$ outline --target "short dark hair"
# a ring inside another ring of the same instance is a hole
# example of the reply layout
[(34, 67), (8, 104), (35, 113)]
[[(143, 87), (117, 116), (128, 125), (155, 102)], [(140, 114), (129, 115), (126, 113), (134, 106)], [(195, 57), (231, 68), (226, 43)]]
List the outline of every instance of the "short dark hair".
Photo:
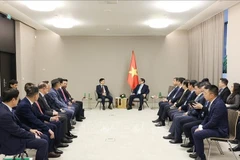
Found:
[(185, 79), (186, 78), (180, 77), (176, 79), (176, 80), (182, 84)]
[(209, 82), (209, 79), (207, 78), (203, 78), (201, 82)]
[(208, 91), (216, 96), (218, 96), (218, 87), (215, 85), (209, 85), (204, 87), (206, 88), (204, 89), (210, 90)]
[(60, 83), (63, 83), (63, 78), (58, 78)]
[(99, 83), (104, 80), (106, 80), (104, 78), (100, 78), (99, 81)]
[(140, 78), (141, 82), (142, 80), (144, 84), (145, 83), (145, 79), (144, 78)]
[(49, 84), (49, 81), (47, 80), (41, 82), (44, 82), (42, 83)]
[(195, 85), (196, 87), (201, 88), (204, 86), (204, 83), (200, 82), (197, 82)]
[(198, 82), (195, 80), (191, 80), (189, 81), (189, 85), (191, 85), (193, 87), (195, 87), (195, 84)]
[(43, 82), (39, 84), (38, 85), (38, 89), (42, 89), (47, 87), (47, 84)]
[(26, 94), (28, 97), (32, 97), (37, 94), (38, 94), (39, 90), (38, 87), (37, 87), (32, 83), (26, 83), (24, 87)]
[(232, 93), (235, 97), (236, 94), (240, 94), (240, 84), (238, 83), (233, 83), (233, 93)]
[(56, 86), (60, 81), (58, 78), (57, 79), (53, 79), (51, 82), (52, 88), (56, 87)]
[(189, 81), (190, 80), (184, 80), (183, 82), (183, 86), (184, 84), (187, 88), (188, 87)]
[(68, 79), (64, 79), (62, 80), (68, 82)]
[(16, 99), (17, 99), (19, 95), (19, 91), (16, 89), (10, 88), (8, 89), (3, 91), (2, 97), (2, 101), (5, 102), (10, 102), (13, 98)]
[(228, 80), (225, 78), (220, 78), (220, 81), (227, 86), (228, 84)]
[(11, 85), (18, 84), (18, 81), (14, 79), (13, 79), (9, 81), (9, 88), (11, 88)]

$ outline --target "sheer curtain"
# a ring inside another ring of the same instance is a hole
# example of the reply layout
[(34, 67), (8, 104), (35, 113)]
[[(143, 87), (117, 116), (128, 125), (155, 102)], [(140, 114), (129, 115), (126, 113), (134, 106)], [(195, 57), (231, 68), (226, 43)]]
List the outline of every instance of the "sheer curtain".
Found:
[(224, 31), (224, 18), (223, 11), (215, 16), (193, 28), (188, 31), (189, 41), (189, 78), (192, 79), (200, 80), (204, 78), (209, 78), (210, 82), (211, 82), (216, 85), (217, 85), (220, 77), (221, 77), (222, 73), (222, 59), (223, 53)]

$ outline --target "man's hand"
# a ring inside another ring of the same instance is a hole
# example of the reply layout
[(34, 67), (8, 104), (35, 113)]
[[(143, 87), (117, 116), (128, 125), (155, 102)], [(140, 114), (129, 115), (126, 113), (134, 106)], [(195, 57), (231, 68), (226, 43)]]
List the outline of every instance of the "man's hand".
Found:
[(103, 96), (106, 96), (106, 93), (102, 93)]
[(181, 107), (179, 107), (178, 110), (181, 111)]
[(76, 102), (73, 98), (72, 101), (74, 104)]
[(53, 116), (57, 116), (58, 115), (58, 111), (57, 113), (54, 109), (53, 112)]
[(51, 129), (49, 129), (50, 139), (54, 139), (55, 138), (54, 133)]
[(35, 133), (35, 138), (38, 139), (42, 139), (37, 135)]
[(193, 107), (196, 109), (202, 109), (203, 107), (204, 106), (200, 103), (196, 103), (192, 105), (194, 106)]
[(143, 97), (146, 97), (146, 94), (143, 94)]
[(57, 121), (55, 122), (59, 121), (59, 117), (61, 116), (54, 116), (50, 118), (50, 121)]
[(68, 102), (68, 105), (71, 106), (73, 104), (70, 102)]
[(201, 130), (198, 128), (194, 131), (197, 132)]
[(30, 132), (38, 136), (41, 136), (43, 133), (35, 129), (30, 129)]

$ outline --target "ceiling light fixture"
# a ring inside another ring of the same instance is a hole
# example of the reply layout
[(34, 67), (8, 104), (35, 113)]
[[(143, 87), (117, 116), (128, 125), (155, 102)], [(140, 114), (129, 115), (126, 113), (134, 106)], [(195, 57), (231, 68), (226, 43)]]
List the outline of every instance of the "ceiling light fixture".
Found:
[(171, 23), (172, 25), (172, 21), (168, 19), (154, 19), (150, 20), (144, 23), (147, 25), (152, 28), (165, 28), (169, 26)]
[(66, 28), (71, 28), (75, 26), (80, 24), (79, 22), (73, 19), (69, 18), (57, 18), (59, 17), (52, 19), (47, 22), (47, 23), (52, 25), (57, 28), (64, 28), (68, 29)]
[(157, 2), (156, 6), (159, 8), (161, 8), (168, 12), (176, 13), (185, 12), (195, 7), (200, 5), (203, 2), (199, 1), (159, 1), (161, 2)]
[(35, 11), (48, 12), (53, 11), (58, 7), (59, 7), (63, 5), (63, 2), (61, 1), (21, 1), (21, 3), (22, 3), (28, 7), (30, 9)]

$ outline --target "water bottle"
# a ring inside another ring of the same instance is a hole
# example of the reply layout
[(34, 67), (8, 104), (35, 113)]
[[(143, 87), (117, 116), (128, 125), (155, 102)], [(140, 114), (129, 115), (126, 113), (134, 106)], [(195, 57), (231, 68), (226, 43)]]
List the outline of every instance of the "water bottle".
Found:
[(86, 98), (86, 93), (84, 93), (84, 98)]
[(159, 92), (159, 96), (157, 97), (161, 98), (162, 96), (161, 92)]
[(88, 93), (88, 99), (90, 99), (91, 95), (90, 97), (90, 93)]

